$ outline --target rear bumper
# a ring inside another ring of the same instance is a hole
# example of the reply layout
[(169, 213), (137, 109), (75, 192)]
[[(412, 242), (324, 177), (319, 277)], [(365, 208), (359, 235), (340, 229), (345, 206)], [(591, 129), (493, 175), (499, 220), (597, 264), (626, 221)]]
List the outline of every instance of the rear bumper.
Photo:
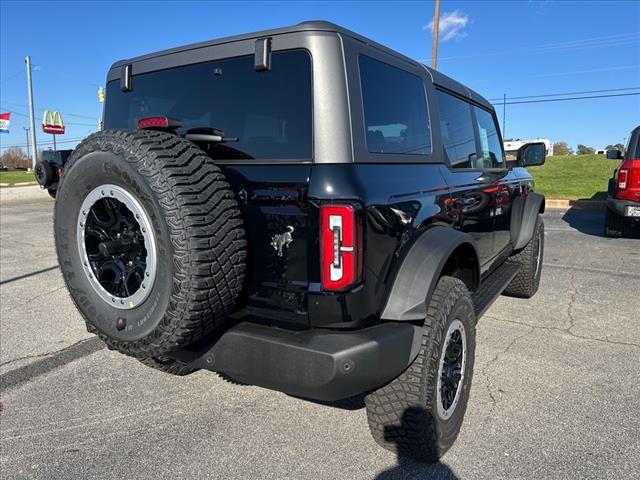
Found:
[(395, 378), (410, 365), (417, 355), (421, 344), (422, 328), (406, 323), (387, 323), (355, 331), (344, 332), (317, 329), (295, 332), (244, 322), (226, 331), (213, 346), (189, 357), (189, 353), (179, 352), (174, 356), (182, 361), (187, 361), (194, 367), (223, 372), (238, 381), (284, 392), (293, 395), (317, 400), (330, 401), (346, 398), (372, 390)]
[(640, 202), (625, 200), (617, 199), (612, 197), (608, 197), (607, 202), (607, 208), (614, 212), (620, 216), (627, 217), (627, 207), (629, 206), (640, 207)]

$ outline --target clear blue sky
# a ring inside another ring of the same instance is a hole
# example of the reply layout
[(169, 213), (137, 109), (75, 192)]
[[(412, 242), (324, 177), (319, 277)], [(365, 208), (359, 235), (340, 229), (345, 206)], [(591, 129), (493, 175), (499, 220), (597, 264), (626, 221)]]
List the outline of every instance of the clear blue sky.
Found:
[[(307, 19), (326, 19), (354, 30), (418, 60), (428, 61), (431, 55), (431, 32), (427, 26), (433, 17), (434, 2), (178, 2), (0, 2), (0, 111), (12, 110), (11, 134), (0, 136), (1, 147), (26, 143), (23, 126), (27, 126), (27, 95), (23, 57), (29, 53), (35, 65), (34, 82), (37, 125), (45, 108), (63, 112), (68, 134), (57, 138), (69, 147), (95, 129), (96, 120), (101, 116), (101, 105), (97, 100), (97, 87), (103, 84), (108, 67), (116, 60), (212, 38), (293, 24)], [(489, 98), (625, 88), (640, 87), (640, 1), (569, 1), (472, 2), (442, 0), (443, 25), (439, 69)], [(611, 143), (622, 142), (632, 128), (640, 123), (640, 95), (577, 101), (515, 105), (507, 106), (506, 137), (564, 140), (574, 147), (579, 143), (599, 148)], [(38, 140), (51, 141), (38, 127)], [(502, 123), (502, 106), (497, 108)]]

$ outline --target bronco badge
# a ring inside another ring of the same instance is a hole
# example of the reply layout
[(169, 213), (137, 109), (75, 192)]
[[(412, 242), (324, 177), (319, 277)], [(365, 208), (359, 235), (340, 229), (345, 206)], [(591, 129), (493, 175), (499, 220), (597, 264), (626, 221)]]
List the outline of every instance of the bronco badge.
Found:
[(281, 234), (277, 234), (273, 236), (271, 241), (271, 245), (277, 253), (279, 257), (283, 257), (283, 248), (289, 246), (293, 241), (292, 233), (294, 232), (294, 228), (291, 226), (287, 226), (286, 232)]

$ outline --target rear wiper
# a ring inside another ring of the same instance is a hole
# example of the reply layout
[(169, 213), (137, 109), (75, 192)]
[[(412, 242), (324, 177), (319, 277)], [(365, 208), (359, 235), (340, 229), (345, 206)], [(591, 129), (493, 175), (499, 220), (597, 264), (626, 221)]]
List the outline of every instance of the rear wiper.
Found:
[(202, 127), (200, 128), (193, 128), (186, 131), (184, 138), (191, 141), (212, 142), (239, 142), (239, 137), (226, 137), (223, 131), (215, 128), (207, 127)]

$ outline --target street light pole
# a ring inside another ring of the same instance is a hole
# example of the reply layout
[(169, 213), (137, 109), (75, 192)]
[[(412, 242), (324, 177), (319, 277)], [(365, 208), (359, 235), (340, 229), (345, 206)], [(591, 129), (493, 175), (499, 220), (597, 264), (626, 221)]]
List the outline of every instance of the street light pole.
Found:
[(27, 143), (26, 142), (27, 150), (27, 156), (30, 157), (30, 151), (29, 138), (29, 134), (30, 128), (26, 127), (22, 127), (25, 131), (26, 135), (26, 139)]
[(435, 11), (433, 29), (433, 35), (432, 58), (432, 67), (434, 70), (437, 69), (437, 59), (438, 43), (439, 27), (440, 5), (440, 0), (435, 0)]
[(31, 153), (32, 153), (32, 169), (35, 169), (36, 164), (37, 160), (37, 148), (35, 127), (34, 108), (33, 94), (31, 70), (31, 61), (30, 56), (26, 56), (25, 61), (27, 68), (28, 95), (29, 99), (30, 128), (31, 132), (31, 137), (33, 149)]

